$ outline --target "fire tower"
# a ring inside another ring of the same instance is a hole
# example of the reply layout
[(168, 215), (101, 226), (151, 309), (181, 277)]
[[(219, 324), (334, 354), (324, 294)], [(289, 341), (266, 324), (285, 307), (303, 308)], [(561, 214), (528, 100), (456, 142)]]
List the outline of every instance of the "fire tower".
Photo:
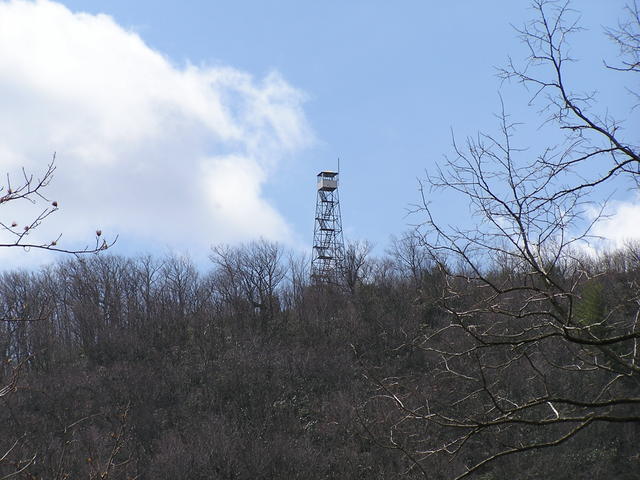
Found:
[(344, 257), (344, 247), (338, 189), (338, 172), (328, 171), (321, 171), (317, 177), (317, 194), (311, 274), (312, 281), (324, 283), (338, 283)]

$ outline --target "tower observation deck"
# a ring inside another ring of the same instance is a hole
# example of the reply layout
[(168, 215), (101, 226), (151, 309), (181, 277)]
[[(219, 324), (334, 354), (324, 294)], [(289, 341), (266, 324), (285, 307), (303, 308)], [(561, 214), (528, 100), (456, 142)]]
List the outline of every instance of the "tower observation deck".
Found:
[(338, 172), (330, 171), (322, 171), (317, 176), (317, 195), (311, 271), (311, 280), (320, 283), (339, 283), (344, 255), (344, 246), (338, 188)]

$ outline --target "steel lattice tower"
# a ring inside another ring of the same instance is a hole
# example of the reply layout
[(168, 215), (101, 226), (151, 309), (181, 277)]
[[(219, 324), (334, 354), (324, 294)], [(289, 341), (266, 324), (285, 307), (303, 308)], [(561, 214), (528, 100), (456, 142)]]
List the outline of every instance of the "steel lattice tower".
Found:
[(322, 283), (338, 283), (344, 256), (344, 245), (338, 189), (338, 173), (331, 171), (321, 171), (317, 177), (317, 195), (311, 273), (311, 280)]

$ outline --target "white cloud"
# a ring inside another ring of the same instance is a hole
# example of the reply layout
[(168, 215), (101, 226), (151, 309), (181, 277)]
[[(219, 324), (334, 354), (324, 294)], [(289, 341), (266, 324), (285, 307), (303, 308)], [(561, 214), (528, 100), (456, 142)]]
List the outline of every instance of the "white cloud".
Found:
[[(40, 241), (63, 231), (65, 245), (71, 246), (90, 238), (96, 225), (121, 236), (121, 243), (134, 242), (152, 247), (205, 248), (212, 243), (241, 240), (259, 236), (287, 242), (292, 233), (285, 219), (263, 198), (262, 189), (280, 160), (311, 144), (312, 137), (302, 109), (303, 95), (274, 72), (257, 81), (247, 73), (228, 67), (187, 66), (179, 69), (159, 53), (149, 48), (139, 36), (120, 27), (109, 16), (74, 13), (55, 2), (14, 0), (0, 4), (0, 174), (23, 167), (32, 172), (42, 171), (54, 151), (58, 152), (56, 176), (47, 192), (60, 201), (62, 209), (38, 231)], [(5, 205), (0, 213), (0, 220), (27, 219), (26, 206), (9, 212)]]
[[(614, 201), (609, 204), (604, 216), (593, 227), (591, 234), (600, 238), (591, 242), (590, 251), (597, 250), (609, 250), (623, 248), (627, 242), (634, 240), (640, 240), (640, 195), (636, 195), (635, 198), (629, 201)], [(595, 210), (592, 214), (596, 214)]]

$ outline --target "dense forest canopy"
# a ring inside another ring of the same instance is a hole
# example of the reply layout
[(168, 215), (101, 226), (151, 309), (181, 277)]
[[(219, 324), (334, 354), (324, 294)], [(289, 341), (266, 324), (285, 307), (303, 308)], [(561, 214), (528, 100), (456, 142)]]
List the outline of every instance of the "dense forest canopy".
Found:
[[(606, 210), (593, 216), (593, 197), (614, 178), (637, 186), (640, 176), (637, 131), (624, 130), (622, 119), (611, 118), (594, 94), (582, 94), (565, 83), (570, 37), (579, 31), (575, 12), (565, 3), (535, 0), (533, 20), (518, 31), (531, 53), (522, 64), (510, 60), (499, 75), (527, 86), (545, 124), (555, 126), (565, 139), (537, 153), (515, 147), (515, 124), (503, 109), (496, 134), (484, 134), (454, 145), (454, 154), (422, 183), (421, 226), (394, 240), (385, 255), (373, 257), (366, 241), (348, 245), (337, 285), (310, 283), (307, 259), (267, 240), (212, 247), (210, 267), (199, 270), (184, 256), (126, 258), (102, 251), (110, 246), (96, 231), (96, 247), (69, 251), (79, 255), (36, 271), (13, 271), (0, 274), (0, 400), (0, 478), (243, 478), (520, 478), (637, 478), (640, 462), (637, 441), (640, 425), (640, 244), (631, 242), (619, 250), (594, 253), (584, 247), (592, 241), (592, 229)], [(620, 57), (602, 66), (632, 78), (640, 72), (640, 9), (631, 3), (621, 23), (605, 32), (620, 48)], [(441, 189), (465, 196), (478, 222), (471, 229), (440, 222), (430, 211), (428, 197)], [(6, 247), (28, 246), (28, 235), (58, 207), (49, 201), (45, 213), (25, 228), (9, 223), (0, 225), (13, 239)], [(0, 205), (30, 197), (42, 202), (44, 182), (34, 182), (25, 174), (22, 190), (3, 190)], [(630, 83), (629, 97), (638, 103), (637, 83)], [(56, 239), (37, 248), (58, 249)]]

